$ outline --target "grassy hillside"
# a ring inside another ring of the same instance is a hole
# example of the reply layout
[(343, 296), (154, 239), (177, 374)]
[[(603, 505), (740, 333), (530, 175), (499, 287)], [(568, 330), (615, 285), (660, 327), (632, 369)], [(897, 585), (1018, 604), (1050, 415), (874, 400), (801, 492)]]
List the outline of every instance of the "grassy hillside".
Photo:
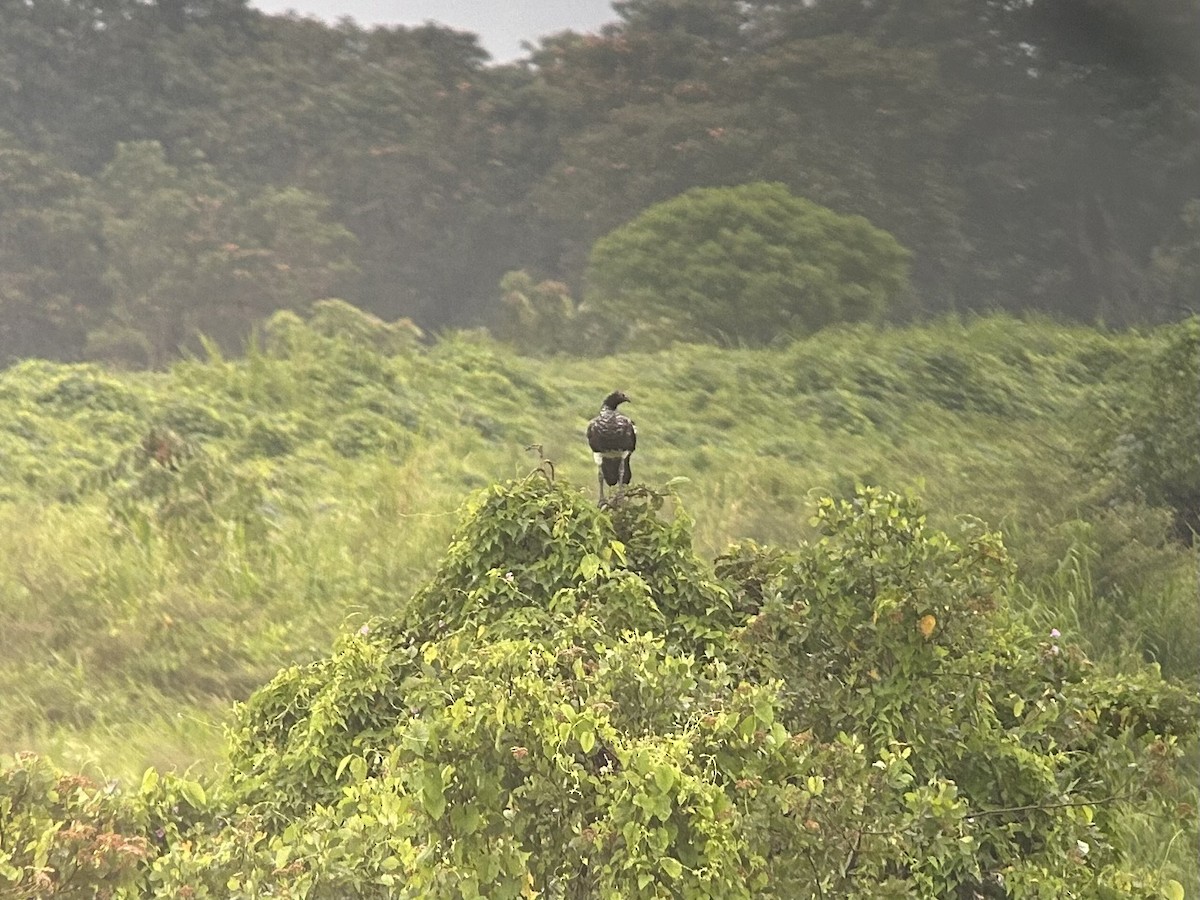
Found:
[(580, 491), (594, 491), (594, 472), (581, 430), (608, 389), (626, 388), (641, 439), (633, 467), (637, 480), (673, 488), (694, 522), (698, 551), (709, 558), (740, 537), (791, 546), (810, 533), (811, 500), (821, 493), (848, 496), (857, 482), (919, 492), (939, 526), (954, 531), (964, 516), (1001, 528), (1020, 567), (1021, 589), (1037, 627), (1070, 633), (1113, 664), (1153, 658), (1175, 677), (1193, 678), (1200, 668), (1195, 554), (1169, 538), (1170, 515), (1122, 495), (1095, 467), (1104, 456), (1105, 412), (1129, 394), (1141, 362), (1165, 341), (1161, 334), (1110, 333), (1000, 317), (906, 329), (833, 331), (777, 351), (722, 351), (703, 346), (599, 359), (524, 359), (482, 337), (461, 334), (421, 348), (404, 333), (330, 302), (305, 322), (289, 314), (276, 318), (248, 358), (187, 361), (162, 374), (120, 374), (92, 367), (26, 362), (0, 373), (0, 585), (6, 652), (0, 664), (0, 750), (42, 749), (69, 765), (92, 764), (108, 775), (133, 776), (150, 763), (163, 768), (213, 765), (220, 756), (225, 712), (284, 665), (323, 655), (337, 631), (398, 607), (437, 565), (461, 503), (473, 488), (535, 468), (534, 443)]

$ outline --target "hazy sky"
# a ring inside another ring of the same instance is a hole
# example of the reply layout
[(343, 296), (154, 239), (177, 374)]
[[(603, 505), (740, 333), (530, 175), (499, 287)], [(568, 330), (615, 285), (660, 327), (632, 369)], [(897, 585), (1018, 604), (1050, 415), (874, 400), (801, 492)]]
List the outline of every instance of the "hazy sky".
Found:
[(363, 26), (378, 24), (397, 25), (418, 25), (430, 20), (480, 35), (480, 42), (498, 62), (508, 61), (523, 55), (519, 42), (567, 29), (578, 31), (594, 31), (603, 23), (616, 19), (608, 0), (251, 0), (251, 5), (267, 13), (281, 13), (292, 10), (303, 16), (312, 16), (331, 22), (347, 15)]

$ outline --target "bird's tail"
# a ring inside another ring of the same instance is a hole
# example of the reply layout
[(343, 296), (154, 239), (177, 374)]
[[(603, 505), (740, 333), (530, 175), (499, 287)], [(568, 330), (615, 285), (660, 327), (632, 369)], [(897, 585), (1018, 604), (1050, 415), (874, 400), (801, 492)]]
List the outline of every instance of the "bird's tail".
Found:
[(601, 470), (606, 484), (613, 487), (619, 483), (628, 484), (631, 480), (630, 461), (628, 457), (606, 457), (601, 460)]

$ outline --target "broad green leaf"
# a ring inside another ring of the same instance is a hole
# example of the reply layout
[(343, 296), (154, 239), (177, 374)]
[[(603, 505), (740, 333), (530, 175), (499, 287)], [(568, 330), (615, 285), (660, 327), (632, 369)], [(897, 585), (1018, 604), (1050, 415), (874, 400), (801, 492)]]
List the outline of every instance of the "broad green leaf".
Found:
[(586, 754), (590, 754), (596, 743), (596, 736), (592, 723), (585, 720), (580, 720), (576, 727), (577, 735), (582, 751)]
[(599, 556), (589, 553), (583, 557), (579, 565), (578, 570), (584, 580), (589, 580), (595, 577), (601, 568), (602, 562)]
[(744, 717), (739, 725), (738, 732), (739, 736), (746, 742), (750, 742), (758, 729), (758, 718), (754, 715), (748, 715)]
[(427, 781), (422, 793), (422, 799), (424, 808), (431, 818), (436, 820), (441, 818), (447, 806), (444, 794), (444, 789), (439, 786), (431, 786)]
[(206, 795), (202, 786), (197, 782), (186, 780), (180, 780), (179, 785), (180, 791), (193, 807), (198, 809), (204, 807), (206, 803)]
[(666, 793), (674, 786), (676, 779), (676, 775), (673, 769), (669, 765), (661, 764), (654, 768), (652, 775), (655, 783), (661, 793)]
[(159, 782), (159, 775), (156, 769), (149, 767), (144, 773), (141, 783), (140, 792), (144, 794), (152, 792), (157, 786)]

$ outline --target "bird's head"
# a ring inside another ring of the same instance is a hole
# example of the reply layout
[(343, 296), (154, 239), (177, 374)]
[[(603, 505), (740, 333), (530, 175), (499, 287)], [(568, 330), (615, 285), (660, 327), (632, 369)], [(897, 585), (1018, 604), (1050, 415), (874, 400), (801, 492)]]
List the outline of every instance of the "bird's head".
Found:
[(603, 405), (606, 408), (615, 410), (621, 403), (630, 402), (630, 398), (622, 391), (618, 390), (609, 394), (604, 400)]

